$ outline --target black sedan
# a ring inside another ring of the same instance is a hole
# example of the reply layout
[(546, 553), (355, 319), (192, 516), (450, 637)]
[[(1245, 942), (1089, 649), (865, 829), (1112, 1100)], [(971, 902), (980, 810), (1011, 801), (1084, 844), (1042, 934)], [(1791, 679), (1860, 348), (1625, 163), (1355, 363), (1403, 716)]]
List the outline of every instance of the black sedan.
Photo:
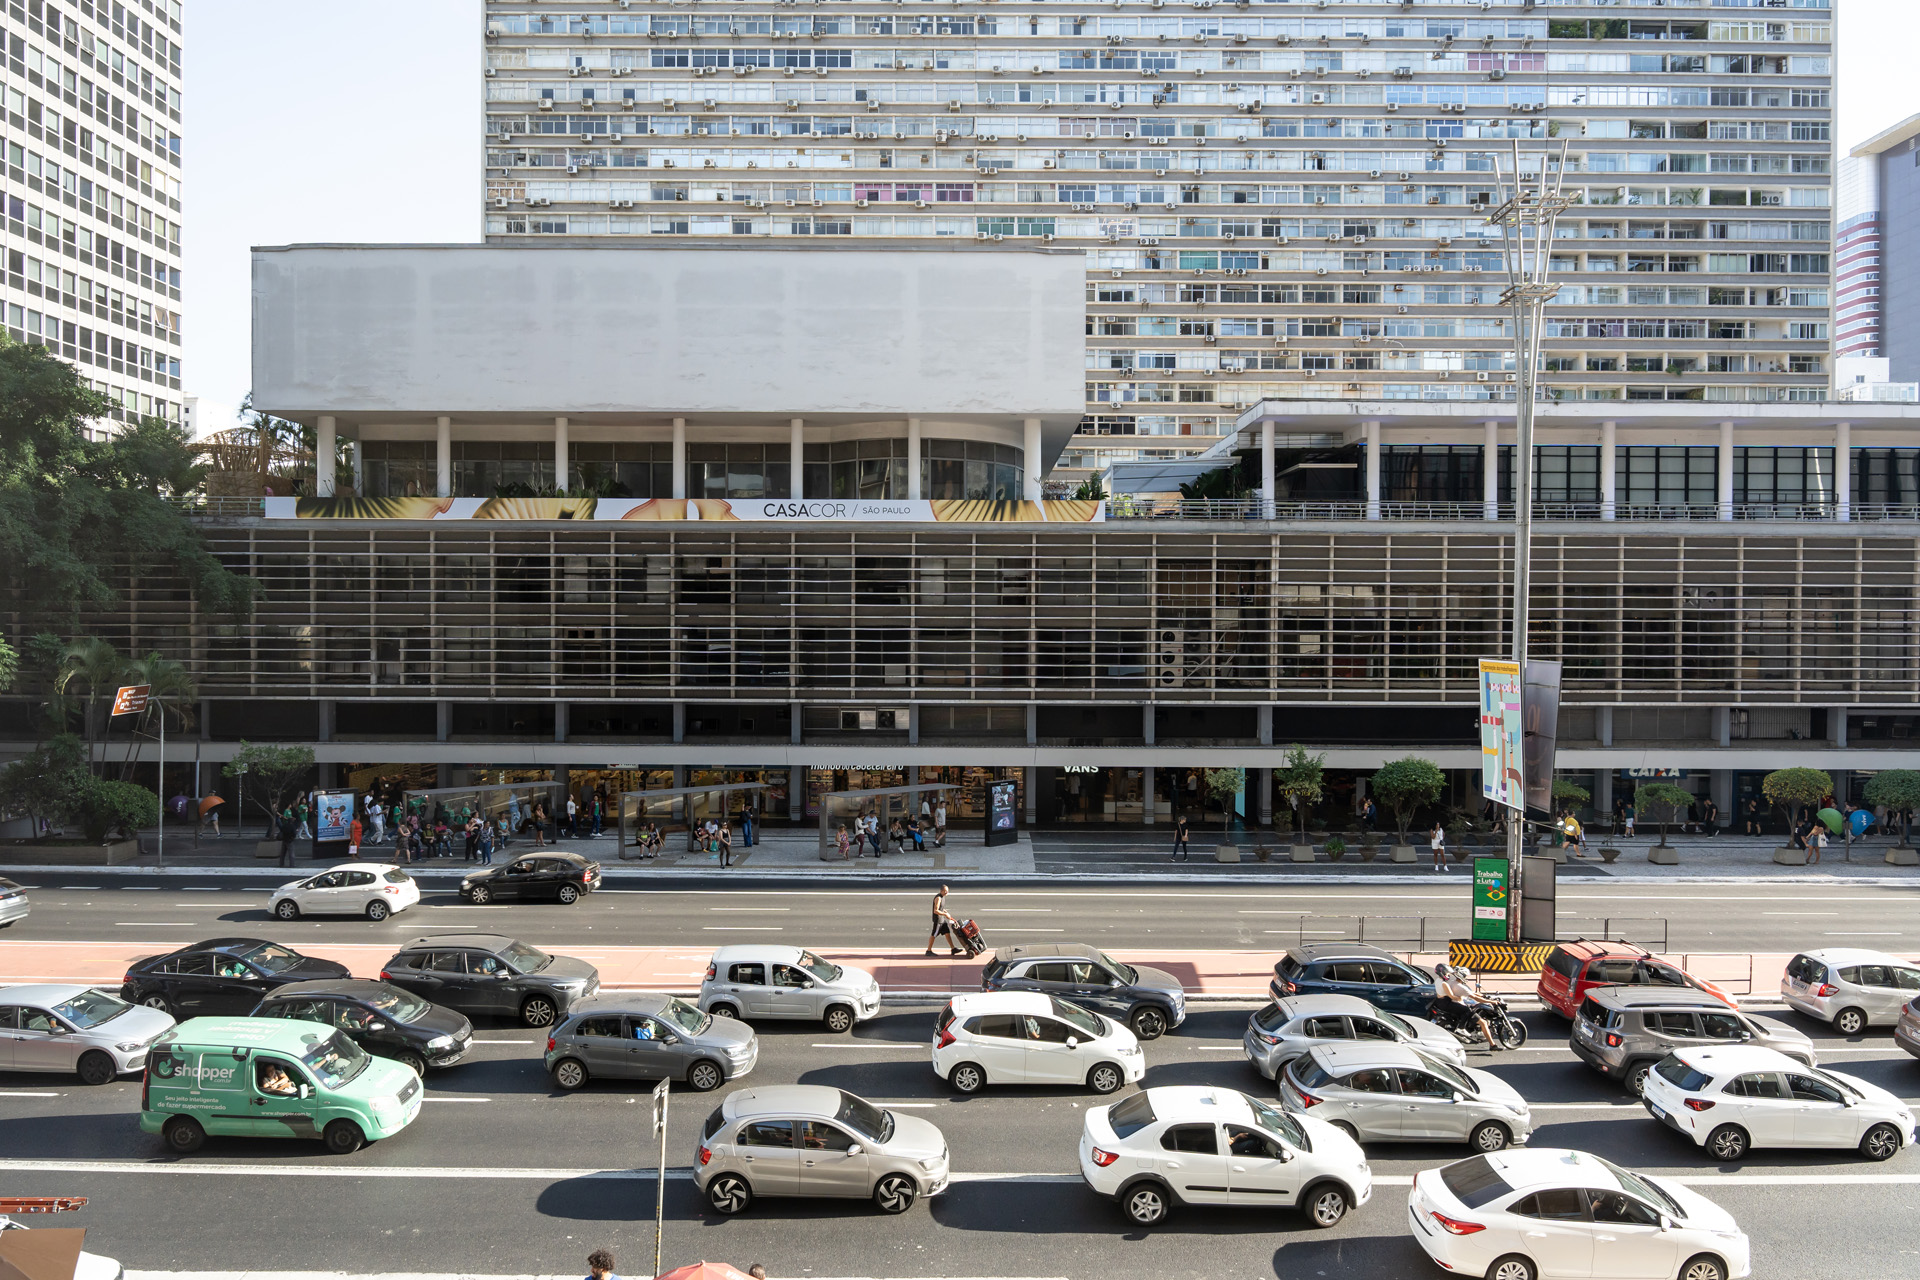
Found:
[(336, 1027), (367, 1052), (407, 1064), (418, 1074), (457, 1063), (471, 1049), (472, 1025), (468, 1018), (384, 982), (348, 979), (292, 983), (273, 992), (254, 1009), (251, 1016), (303, 1020)]
[(520, 856), (501, 866), (480, 869), (464, 877), (460, 887), (461, 897), (477, 905), (499, 900), (551, 900), (570, 905), (601, 886), (601, 865), (575, 853), (542, 852)]
[(528, 1027), (547, 1027), (567, 1013), (574, 1003), (599, 991), (598, 969), (582, 960), (552, 955), (502, 935), (448, 934), (416, 939), (384, 965), (379, 978), (429, 1001), (473, 1015), (480, 1014), (516, 1018)]
[(290, 983), (351, 977), (347, 967), (334, 961), (307, 957), (273, 942), (248, 938), (211, 939), (135, 962), (124, 975), (121, 999), (166, 1011), (182, 1021), (198, 1016), (245, 1016), (269, 993)]

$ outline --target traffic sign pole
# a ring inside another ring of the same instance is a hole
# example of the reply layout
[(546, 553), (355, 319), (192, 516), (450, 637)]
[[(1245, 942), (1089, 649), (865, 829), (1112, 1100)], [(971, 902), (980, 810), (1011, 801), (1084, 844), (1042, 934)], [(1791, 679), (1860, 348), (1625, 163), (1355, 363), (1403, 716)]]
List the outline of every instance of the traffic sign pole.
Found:
[(652, 1093), (654, 1126), (660, 1142), (658, 1172), (656, 1187), (656, 1233), (654, 1275), (662, 1275), (662, 1249), (664, 1214), (664, 1195), (667, 1166), (667, 1117), (670, 1082), (663, 1078), (656, 1086)]

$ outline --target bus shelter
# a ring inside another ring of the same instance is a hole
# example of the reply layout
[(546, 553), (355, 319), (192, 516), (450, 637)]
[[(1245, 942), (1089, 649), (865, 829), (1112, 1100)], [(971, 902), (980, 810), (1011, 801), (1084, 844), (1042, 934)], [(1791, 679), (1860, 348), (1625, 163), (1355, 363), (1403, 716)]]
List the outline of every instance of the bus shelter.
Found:
[(711, 818), (726, 820), (728, 794), (768, 791), (772, 783), (731, 783), (698, 785), (618, 793), (615, 803), (619, 827), (618, 856), (626, 859), (628, 848), (633, 847), (639, 828), (649, 820), (670, 828), (684, 823), (688, 829)]
[(478, 784), (456, 787), (406, 790), (402, 796), (402, 809), (407, 816), (420, 811), (424, 819), (429, 819), (437, 808), (442, 807), (457, 820), (463, 810), (482, 816), (490, 823), (497, 824), (502, 817), (508, 820), (510, 834), (518, 834), (520, 827), (531, 814), (534, 800), (538, 798), (547, 800), (550, 822), (554, 813), (553, 796), (561, 785), (550, 778), (546, 781), (505, 784)]
[(949, 782), (821, 793), (820, 797), (819, 850), (822, 859), (838, 844), (830, 844), (830, 832), (839, 824), (867, 814), (871, 810), (878, 817), (883, 839), (894, 817), (907, 818), (914, 815), (914, 798), (928, 792), (946, 793), (959, 790), (955, 784)]

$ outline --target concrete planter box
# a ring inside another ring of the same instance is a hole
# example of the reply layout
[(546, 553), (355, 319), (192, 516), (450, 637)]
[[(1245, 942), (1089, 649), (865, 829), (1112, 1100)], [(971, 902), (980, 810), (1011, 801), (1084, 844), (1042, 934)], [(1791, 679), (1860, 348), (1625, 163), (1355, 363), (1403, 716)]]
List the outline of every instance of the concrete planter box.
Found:
[(1672, 846), (1657, 844), (1650, 847), (1648, 853), (1648, 862), (1659, 865), (1679, 865), (1677, 849)]
[(1217, 863), (1237, 863), (1241, 860), (1238, 846), (1227, 844), (1216, 846), (1215, 857)]
[(1310, 863), (1315, 861), (1314, 845), (1310, 844), (1295, 844), (1289, 846), (1289, 856), (1291, 861), (1297, 863)]
[(1622, 851), (1616, 847), (1608, 847), (1602, 846), (1598, 851), (1604, 863), (1610, 864), (1617, 860)]
[(138, 841), (123, 840), (100, 845), (53, 843), (25, 843), (0, 846), (0, 865), (38, 865), (93, 866), (123, 865), (135, 862), (141, 853)]
[(1377, 857), (1379, 850), (1374, 844), (1368, 843), (1359, 847), (1358, 851), (1361, 862), (1370, 863)]
[(1909, 847), (1896, 847), (1888, 850), (1885, 855), (1884, 860), (1887, 865), (1912, 867), (1920, 865), (1920, 850)]
[(1418, 859), (1418, 853), (1414, 846), (1397, 844), (1391, 847), (1390, 858), (1393, 863), (1402, 864), (1408, 864), (1415, 863)]
[(1772, 855), (1772, 862), (1779, 865), (1796, 866), (1802, 866), (1808, 864), (1809, 850), (1788, 846), (1776, 848)]

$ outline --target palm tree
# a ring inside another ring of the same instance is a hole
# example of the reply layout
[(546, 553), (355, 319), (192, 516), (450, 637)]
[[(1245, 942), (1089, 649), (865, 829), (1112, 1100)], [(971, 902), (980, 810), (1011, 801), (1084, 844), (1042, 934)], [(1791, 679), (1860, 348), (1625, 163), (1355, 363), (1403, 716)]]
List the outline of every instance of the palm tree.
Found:
[(71, 641), (60, 654), (52, 687), (58, 697), (69, 697), (76, 684), (85, 687), (86, 697), (82, 704), (83, 726), (89, 770), (94, 769), (94, 749), (96, 741), (96, 722), (105, 723), (96, 714), (101, 698), (118, 688), (128, 669), (127, 661), (111, 643), (95, 635)]
[[(151, 733), (155, 715), (166, 716), (171, 725), (185, 731), (196, 726), (199, 698), (197, 683), (184, 664), (151, 651), (147, 656), (126, 662), (123, 675), (129, 684), (143, 684), (149, 687), (148, 704), (137, 725), (138, 731)], [(132, 752), (130, 747), (127, 761), (123, 767), (123, 781), (131, 773)]]

